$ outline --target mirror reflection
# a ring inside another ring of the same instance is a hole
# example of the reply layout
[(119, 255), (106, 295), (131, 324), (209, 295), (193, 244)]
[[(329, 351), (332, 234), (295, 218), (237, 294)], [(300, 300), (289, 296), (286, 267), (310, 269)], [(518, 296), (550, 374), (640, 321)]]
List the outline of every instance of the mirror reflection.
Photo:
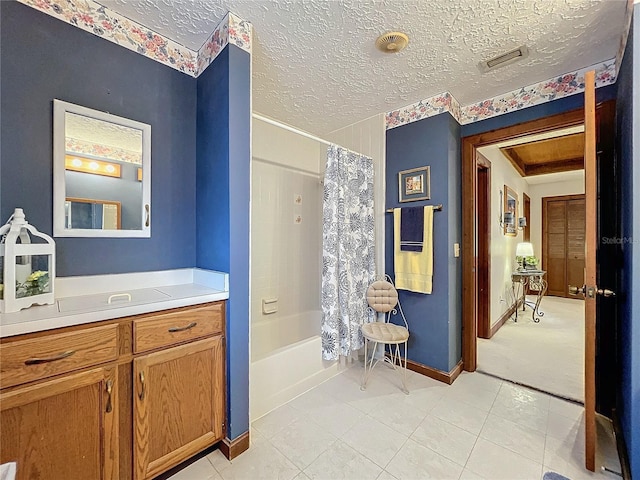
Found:
[(112, 115), (56, 100), (54, 104), (54, 161), (54, 235), (59, 236), (149, 236), (149, 224), (150, 126)]

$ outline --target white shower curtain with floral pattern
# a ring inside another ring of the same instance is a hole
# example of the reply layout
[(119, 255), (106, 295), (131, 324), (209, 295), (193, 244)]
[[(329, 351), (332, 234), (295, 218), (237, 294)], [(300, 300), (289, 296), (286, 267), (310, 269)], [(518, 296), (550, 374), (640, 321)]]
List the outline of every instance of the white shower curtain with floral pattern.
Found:
[(373, 313), (367, 310), (366, 291), (375, 278), (373, 159), (332, 144), (327, 151), (327, 163), (324, 181), (323, 218), (322, 321), (322, 355), (324, 360), (335, 360), (363, 347), (363, 339), (360, 327), (362, 323), (374, 321)]

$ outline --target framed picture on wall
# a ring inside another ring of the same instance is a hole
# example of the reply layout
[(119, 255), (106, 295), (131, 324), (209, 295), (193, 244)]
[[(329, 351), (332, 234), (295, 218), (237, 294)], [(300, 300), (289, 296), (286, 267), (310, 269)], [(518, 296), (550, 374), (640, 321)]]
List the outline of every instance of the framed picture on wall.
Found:
[(517, 231), (516, 220), (518, 217), (517, 212), (518, 198), (517, 193), (513, 189), (506, 185), (504, 185), (504, 235), (509, 236), (517, 236)]
[(428, 166), (421, 167), (398, 172), (399, 188), (399, 202), (407, 202), (421, 200), (426, 200), (430, 199), (430, 167)]

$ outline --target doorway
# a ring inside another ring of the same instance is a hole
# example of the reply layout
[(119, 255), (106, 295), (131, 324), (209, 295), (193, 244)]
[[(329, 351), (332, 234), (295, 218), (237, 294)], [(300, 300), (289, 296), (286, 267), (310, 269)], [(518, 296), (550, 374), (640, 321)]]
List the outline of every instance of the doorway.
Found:
[[(479, 191), (482, 186), (482, 179), (478, 177), (478, 148), (495, 143), (522, 138), (528, 135), (553, 131), (558, 129), (572, 127), (582, 124), (584, 120), (584, 110), (577, 110), (463, 138), (462, 143), (462, 227), (463, 231), (462, 252), (462, 291), (463, 341), (462, 346), (463, 368), (468, 371), (475, 371), (477, 367), (477, 343), (480, 331), (478, 323), (481, 296), (479, 286), (481, 266), (477, 240), (477, 214), (480, 200)], [(596, 400), (599, 412), (610, 415), (609, 406), (613, 405), (613, 394), (611, 368), (616, 363), (615, 354), (609, 346), (616, 343), (612, 340), (615, 335), (615, 321), (607, 325), (597, 324), (598, 335), (597, 339), (596, 378), (597, 385)], [(600, 131), (598, 137), (598, 176), (609, 185), (614, 185), (608, 178), (615, 173), (612, 166), (614, 161), (612, 142), (608, 138), (613, 138), (612, 129), (615, 107), (615, 101), (598, 104), (596, 110), (597, 121)], [(613, 236), (617, 225), (612, 214), (609, 218), (599, 219), (600, 237)], [(617, 275), (614, 261), (602, 264), (597, 276), (599, 281)], [(600, 202), (612, 203), (616, 194), (615, 188), (608, 187), (599, 191)], [(531, 204), (532, 200), (522, 197), (521, 208), (534, 208)], [(530, 237), (534, 234), (530, 229), (526, 234)], [(607, 285), (616, 285), (613, 281), (606, 281)], [(607, 253), (610, 249), (604, 248), (599, 251)], [(611, 303), (610, 298), (603, 301)], [(491, 224), (498, 219), (492, 218)], [(611, 251), (610, 257), (616, 254)], [(610, 312), (612, 307), (606, 306)]]
[[(478, 369), (482, 372), (579, 402), (584, 401), (584, 301), (574, 296), (566, 299), (544, 296), (549, 272), (566, 290), (567, 271), (583, 274), (584, 252), (579, 266), (575, 250), (584, 249), (585, 214), (583, 197), (581, 218), (577, 209), (581, 200), (564, 194), (583, 194), (585, 183), (583, 164), (575, 160), (584, 156), (584, 126), (580, 125), (527, 136), (478, 148), (477, 250), (478, 256)], [(553, 240), (549, 244), (553, 258), (541, 265), (545, 235)], [(553, 216), (544, 217), (546, 202)], [(566, 249), (573, 249), (569, 258)], [(511, 222), (505, 220), (508, 214)]]

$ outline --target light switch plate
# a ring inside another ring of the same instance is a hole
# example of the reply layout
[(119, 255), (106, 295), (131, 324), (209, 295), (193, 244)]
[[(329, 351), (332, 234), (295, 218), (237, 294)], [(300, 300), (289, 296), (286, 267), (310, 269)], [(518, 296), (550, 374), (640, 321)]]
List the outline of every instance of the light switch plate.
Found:
[(454, 243), (454, 257), (460, 257), (460, 244), (458, 243)]

